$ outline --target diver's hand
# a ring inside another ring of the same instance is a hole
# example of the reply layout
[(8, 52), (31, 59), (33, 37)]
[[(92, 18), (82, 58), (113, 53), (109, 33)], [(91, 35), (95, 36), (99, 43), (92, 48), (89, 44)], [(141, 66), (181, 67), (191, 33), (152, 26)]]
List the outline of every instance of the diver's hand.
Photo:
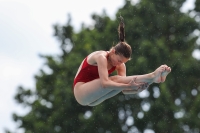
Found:
[(136, 76), (135, 78), (128, 83), (131, 84), (131, 87), (128, 89), (123, 90), (122, 92), (125, 94), (135, 94), (140, 92), (148, 88), (150, 84), (148, 83), (142, 83), (144, 82), (140, 83), (136, 83), (135, 81), (137, 77)]

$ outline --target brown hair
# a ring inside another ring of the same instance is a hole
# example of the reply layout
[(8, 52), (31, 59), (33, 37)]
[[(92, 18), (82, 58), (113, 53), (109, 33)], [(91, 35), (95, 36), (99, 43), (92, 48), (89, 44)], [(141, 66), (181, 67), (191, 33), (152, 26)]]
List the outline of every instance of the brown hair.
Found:
[(125, 28), (124, 30), (125, 26), (124, 21), (122, 16), (118, 17), (120, 18), (120, 22), (118, 27), (118, 31), (120, 42), (112, 48), (116, 49), (115, 50), (116, 54), (122, 55), (123, 56), (128, 59), (129, 59), (131, 58), (132, 50), (130, 45), (125, 42)]

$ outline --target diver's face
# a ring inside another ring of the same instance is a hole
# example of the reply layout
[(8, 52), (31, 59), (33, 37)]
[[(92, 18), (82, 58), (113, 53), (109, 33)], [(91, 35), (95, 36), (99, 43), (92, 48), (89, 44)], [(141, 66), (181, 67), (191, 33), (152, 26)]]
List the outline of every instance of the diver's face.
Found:
[(121, 55), (115, 53), (115, 49), (112, 53), (111, 58), (111, 64), (114, 66), (118, 66), (122, 64), (128, 62), (126, 61), (130, 60)]

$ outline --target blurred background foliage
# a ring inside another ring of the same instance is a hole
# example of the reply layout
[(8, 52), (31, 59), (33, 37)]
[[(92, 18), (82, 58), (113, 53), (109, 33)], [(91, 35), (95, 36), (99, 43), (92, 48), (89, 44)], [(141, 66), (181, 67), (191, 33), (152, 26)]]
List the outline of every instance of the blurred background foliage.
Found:
[[(115, 20), (111, 20), (104, 10), (101, 14), (92, 14), (93, 23), (89, 25), (82, 24), (82, 28), (79, 32), (75, 32), (71, 24), (71, 18), (69, 14), (68, 19), (65, 25), (61, 25), (57, 24), (53, 26), (54, 30), (54, 36), (58, 41), (62, 52), (58, 55), (41, 55), (40, 57), (46, 62), (45, 66), (49, 68), (48, 71), (41, 68), (40, 73), (35, 76), (35, 88), (26, 88), (19, 86), (15, 99), (18, 103), (31, 109), (26, 115), (13, 114), (13, 118), (16, 123), (20, 123), (18, 128), (23, 128), (26, 133), (126, 133), (143, 132), (148, 129), (152, 130), (156, 133), (185, 133), (187, 132), (200, 133), (200, 74), (200, 61), (192, 56), (193, 51), (200, 48), (200, 1), (196, 0), (195, 5), (195, 9), (183, 14), (180, 10), (185, 0), (141, 0), (137, 3), (125, 0), (125, 4), (117, 11)], [(121, 14), (124, 18), (125, 26), (126, 41), (130, 44), (133, 50), (132, 60), (127, 63), (127, 75), (135, 75), (148, 73), (153, 71), (162, 64), (166, 64), (172, 68), (172, 71), (167, 78), (166, 82), (159, 84), (152, 84), (147, 90), (135, 95), (124, 95), (121, 93), (114, 97), (105, 101), (99, 105), (94, 107), (84, 106), (79, 105), (75, 100), (72, 89), (73, 79), (82, 60), (91, 52), (98, 50), (108, 50), (119, 41), (118, 36), (117, 29), (119, 22), (118, 18)]]

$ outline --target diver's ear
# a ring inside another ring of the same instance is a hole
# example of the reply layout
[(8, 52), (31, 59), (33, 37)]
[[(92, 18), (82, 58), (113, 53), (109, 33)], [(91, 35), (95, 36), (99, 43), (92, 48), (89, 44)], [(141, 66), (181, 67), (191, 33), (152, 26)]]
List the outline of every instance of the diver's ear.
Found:
[(113, 54), (115, 54), (115, 49), (113, 47), (110, 52)]

